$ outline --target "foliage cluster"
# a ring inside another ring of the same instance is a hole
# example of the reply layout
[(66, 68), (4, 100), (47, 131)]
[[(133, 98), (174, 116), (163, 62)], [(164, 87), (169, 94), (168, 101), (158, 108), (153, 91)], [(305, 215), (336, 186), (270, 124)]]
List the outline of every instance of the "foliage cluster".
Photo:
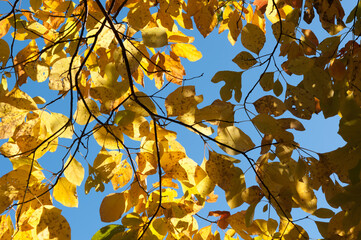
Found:
[[(310, 235), (292, 215), (292, 209), (301, 208), (316, 223), (320, 234), (326, 239), (361, 239), (361, 201), (359, 197), (361, 186), (361, 67), (361, 49), (358, 37), (361, 33), (361, 1), (353, 1), (352, 11), (346, 15), (340, 0), (265, 0), (243, 1), (191, 0), (107, 0), (105, 4), (99, 0), (70, 1), (62, 0), (31, 0), (26, 10), (19, 0), (15, 0), (0, 17), (0, 69), (2, 76), (0, 88), (0, 139), (7, 140), (0, 147), (1, 155), (11, 161), (14, 169), (0, 178), (0, 239), (71, 239), (70, 226), (59, 209), (53, 206), (54, 200), (67, 207), (78, 207), (77, 187), (84, 181), (85, 193), (103, 191), (109, 182), (115, 191), (103, 199), (99, 210), (102, 222), (116, 222), (99, 230), (92, 239), (221, 239), (220, 229), (224, 239), (308, 239)], [(221, 98), (199, 109), (204, 97), (196, 94), (196, 88), (188, 84), (182, 58), (195, 62), (203, 56), (192, 43), (195, 37), (185, 35), (196, 30), (206, 38), (215, 28), (220, 34), (228, 29), (228, 40), (233, 45), (240, 40), (245, 50), (235, 55), (233, 61), (241, 71), (218, 71), (210, 81), (214, 83), (224, 82), (219, 94)], [(304, 148), (295, 141), (293, 132), (306, 130), (301, 121), (310, 120), (314, 114), (323, 114), (325, 118), (340, 115), (339, 134), (348, 144), (331, 152), (318, 154)], [(170, 130), (169, 125), (192, 132), (204, 141), (205, 151), (203, 163), (187, 157), (186, 150), (177, 139), (177, 132)], [(229, 207), (240, 211), (210, 211), (209, 216), (217, 217), (217, 221), (202, 228), (198, 228), (198, 221), (206, 219), (197, 213), (216, 200), (215, 187), (222, 189)], [(251, 90), (245, 94), (241, 89), (243, 73), (257, 68), (262, 72)], [(46, 82), (53, 95), (31, 97), (24, 89), (27, 85)], [(239, 163), (246, 160), (255, 174), (257, 185), (250, 186)], [(260, 135), (252, 138), (245, 133), (238, 113), (242, 114)], [(39, 163), (54, 155), (62, 166), (53, 172)], [(256, 208), (261, 202), (266, 203), (262, 209), (277, 217), (265, 219), (254, 219)], [(94, 160), (88, 157), (89, 139), (96, 139), (100, 150)], [(315, 191), (321, 190), (332, 209), (317, 206)], [(259, 85), (264, 91), (254, 103), (247, 102)], [(323, 35), (310, 28), (318, 20), (327, 35)], [(154, 84), (158, 90), (151, 93), (145, 85)], [(56, 103), (64, 106), (65, 112), (51, 107)], [(164, 95), (172, 85), (180, 85), (169, 94)], [(259, 157), (256, 161), (249, 156), (256, 151)], [(287, 110), (293, 117), (281, 117)], [(295, 77), (301, 80), (296, 84), (290, 84)], [(212, 231), (211, 224), (217, 224), (218, 230)], [(275, 42), (272, 47), (263, 47), (270, 42)]]

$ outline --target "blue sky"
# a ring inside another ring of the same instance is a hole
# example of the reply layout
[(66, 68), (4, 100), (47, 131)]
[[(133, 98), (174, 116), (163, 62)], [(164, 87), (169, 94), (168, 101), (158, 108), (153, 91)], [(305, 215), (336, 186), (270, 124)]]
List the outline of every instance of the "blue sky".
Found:
[[(203, 53), (203, 58), (196, 62), (182, 61), (186, 70), (187, 78), (198, 76), (204, 73), (202, 77), (186, 82), (185, 85), (195, 85), (197, 95), (204, 95), (204, 102), (200, 104), (199, 108), (207, 105), (220, 98), (219, 91), (223, 83), (215, 84), (210, 82), (216, 72), (224, 70), (241, 71), (236, 64), (231, 61), (238, 53), (245, 50), (239, 40), (233, 47), (227, 39), (227, 32), (220, 34), (216, 30), (205, 39), (195, 31), (186, 33), (195, 37), (194, 45)], [(66, 208), (54, 200), (54, 205), (63, 210), (63, 214), (69, 222), (72, 229), (72, 239), (90, 239), (93, 234), (103, 226), (108, 224), (100, 222), (99, 209), (100, 203), (105, 196), (114, 191), (109, 184), (103, 193), (92, 191), (87, 195), (84, 194), (84, 183), (88, 173), (86, 169), (85, 178), (82, 185), (78, 188), (79, 208)], [(303, 147), (320, 153), (333, 150), (344, 145), (342, 138), (337, 134), (339, 117), (338, 116), (328, 119), (324, 119), (321, 112), (319, 115), (314, 115), (311, 121), (301, 121), (307, 130), (303, 132), (293, 131), (296, 141)], [(198, 136), (179, 127), (169, 126), (173, 129), (178, 131), (178, 141), (185, 147), (188, 156), (200, 164), (203, 160), (205, 151), (203, 142)], [(50, 92), (47, 88), (48, 81), (41, 83), (39, 88), (37, 84), (28, 79), (28, 83), (20, 88), (25, 91), (33, 97), (38, 96), (56, 98), (56, 92)], [(246, 93), (258, 79), (264, 67), (248, 71), (243, 75), (242, 84), (242, 92)], [(206, 218), (209, 211), (220, 210), (230, 210), (223, 196), (223, 190), (217, 189), (216, 193), (220, 196), (217, 203), (209, 204), (199, 213)], [(63, 150), (59, 153), (45, 155), (39, 162), (45, 166), (57, 171), (60, 167)], [(250, 135), (255, 143), (260, 143), (260, 138), (249, 121), (237, 126)], [(87, 160), (91, 163), (100, 149), (95, 140), (90, 141), (92, 148)], [(0, 157), (1, 165), (0, 172), (1, 176), (12, 169), (9, 161)], [(315, 234), (315, 224), (309, 220), (305, 220), (310, 236), (315, 238), (320, 236)], [(68, 115), (67, 108), (63, 107), (61, 103), (57, 103), (48, 109), (59, 112)], [(248, 102), (253, 102), (264, 94), (258, 86)], [(155, 92), (154, 82), (146, 80), (147, 93)], [(312, 23), (311, 28), (318, 28), (317, 34), (326, 36), (326, 32), (316, 23)], [(249, 170), (245, 175), (252, 180), (248, 183), (247, 187), (255, 184), (253, 172)], [(269, 42), (261, 52), (261, 55), (269, 53), (269, 49), (273, 46), (274, 42)], [(250, 167), (247, 161), (241, 158), (240, 167), (245, 171)], [(87, 162), (78, 154), (76, 158), (87, 169)], [(244, 111), (240, 109), (236, 116), (244, 120), (246, 119)], [(259, 155), (259, 150), (255, 150), (250, 156), (257, 159)], [(200, 219), (197, 219), (200, 227), (209, 224)], [(232, 210), (232, 212), (245, 210), (247, 205)], [(179, 86), (171, 86), (165, 93), (171, 92)], [(261, 208), (267, 202), (259, 203), (258, 211), (262, 212)], [(255, 215), (255, 218), (268, 217), (264, 214)], [(16, 44), (16, 49), (21, 50), (25, 43), (21, 46)], [(12, 87), (14, 78), (7, 80)], [(218, 152), (223, 153), (217, 146), (212, 145)], [(295, 79), (292, 84), (296, 85), (299, 80)], [(283, 117), (292, 117), (288, 112)], [(267, 27), (268, 35), (272, 32)], [(318, 204), (325, 204), (321, 199)], [(270, 71), (275, 71), (271, 67)], [(282, 100), (284, 95), (280, 95)], [(0, 143), (5, 142), (1, 139)], [(214, 220), (216, 218), (208, 218)]]

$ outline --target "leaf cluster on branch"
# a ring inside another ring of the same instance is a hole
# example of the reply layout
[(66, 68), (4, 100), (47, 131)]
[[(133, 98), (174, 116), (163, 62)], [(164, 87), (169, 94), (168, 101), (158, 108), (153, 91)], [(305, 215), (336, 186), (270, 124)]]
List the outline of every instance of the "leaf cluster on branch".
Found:
[[(339, 0), (271, 0), (240, 1), (194, 0), (84, 0), (80, 1), (50, 0), (31, 0), (27, 3), (7, 0), (0, 12), (0, 123), (1, 155), (11, 162), (13, 169), (0, 177), (0, 239), (71, 239), (71, 227), (59, 209), (52, 204), (56, 201), (67, 207), (78, 207), (78, 191), (103, 192), (110, 181), (114, 191), (105, 197), (99, 207), (101, 221), (113, 223), (97, 231), (92, 239), (199, 239), (309, 239), (314, 234), (307, 231), (305, 220), (316, 224), (320, 235), (327, 239), (361, 239), (361, 148), (361, 50), (359, 36), (361, 32), (361, 0), (343, 3)], [(209, 84), (223, 82), (218, 98), (206, 106), (203, 101), (213, 96), (197, 95), (195, 86), (188, 83), (202, 76), (187, 76), (184, 61), (196, 62), (203, 57), (195, 45), (192, 31), (197, 31), (205, 38), (215, 30), (220, 34), (227, 30), (231, 46), (240, 41), (243, 47), (229, 62), (238, 66), (240, 71), (221, 70), (215, 73)], [(294, 131), (305, 131), (302, 121), (311, 120), (315, 113), (327, 118), (339, 115), (339, 134), (348, 144), (331, 152), (315, 153), (296, 142)], [(177, 137), (181, 131), (188, 131), (204, 143), (204, 159), (191, 159)], [(218, 197), (226, 198), (227, 205), (204, 216), (201, 211), (217, 201)], [(317, 191), (324, 196), (329, 206), (317, 206)], [(241, 90), (244, 79), (253, 85), (247, 92)], [(304, 212), (304, 218), (295, 218), (294, 211), (298, 207)], [(44, 161), (56, 162), (57, 169), (48, 169)], [(261, 204), (269, 218), (258, 218)], [(249, 78), (248, 73), (257, 70), (258, 78)], [(244, 173), (251, 170), (255, 179), (248, 179)], [(36, 89), (45, 89), (49, 91), (37, 91), (38, 96), (31, 97)], [(215, 189), (223, 189), (221, 197), (214, 193)], [(247, 162), (249, 170), (242, 165), (240, 161)], [(256, 134), (250, 135), (249, 125)], [(346, 4), (351, 11), (346, 15)], [(318, 21), (321, 27), (312, 27)]]

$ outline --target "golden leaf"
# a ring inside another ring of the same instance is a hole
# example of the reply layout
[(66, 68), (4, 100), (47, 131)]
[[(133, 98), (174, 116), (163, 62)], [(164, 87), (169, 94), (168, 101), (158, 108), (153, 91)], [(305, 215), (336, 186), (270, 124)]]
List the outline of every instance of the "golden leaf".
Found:
[[(72, 57), (67, 57), (69, 58), (61, 58), (55, 62), (53, 63), (49, 78), (49, 88), (52, 90), (66, 91), (70, 90), (70, 87), (75, 87), (75, 82), (76, 84), (75, 78), (76, 74), (79, 69), (80, 65), (80, 57), (76, 57), (73, 61)], [(69, 70), (71, 70), (71, 74), (70, 74)], [(72, 66), (69, 65), (72, 63)], [(70, 80), (70, 75), (71, 75), (71, 79)]]
[(0, 38), (1, 38), (6, 35), (8, 31), (10, 28), (10, 24), (8, 19), (6, 18), (0, 21)]
[[(99, 108), (96, 102), (93, 100), (89, 98), (87, 98), (83, 101), (82, 99), (78, 100), (77, 107), (77, 109), (74, 115), (75, 122), (81, 125), (84, 125), (91, 122), (96, 118), (93, 117), (97, 117), (100, 115)], [(89, 112), (90, 110), (91, 114)]]
[(54, 207), (50, 205), (44, 205), (36, 210), (34, 213), (34, 216), (40, 216), (39, 222), (36, 226), (36, 234), (39, 239), (52, 239), (50, 238), (69, 240), (71, 239), (71, 233), (69, 224), (66, 220), (61, 214), (61, 210)]
[[(238, 128), (234, 126), (229, 126), (218, 130), (218, 135), (215, 139), (215, 140), (220, 142), (224, 144), (225, 145), (218, 144), (220, 148), (230, 155), (236, 155), (249, 150), (255, 147), (255, 146), (250, 137)], [(234, 149), (232, 149), (228, 147), (232, 147)]]
[(75, 185), (80, 186), (82, 181), (83, 181), (85, 171), (80, 162), (79, 162), (74, 158), (71, 156), (70, 156), (64, 166), (66, 168), (64, 172), (64, 175), (68, 181)]
[(225, 191), (226, 199), (228, 204), (232, 209), (239, 206), (243, 204), (242, 196), (242, 192), (246, 189), (244, 175), (241, 169), (234, 166), (233, 162), (229, 161), (230, 158), (226, 156), (213, 152), (209, 152), (209, 159), (206, 163), (206, 171), (211, 180), (215, 183), (221, 188)]
[(180, 87), (170, 94), (168, 96), (165, 101), (165, 104), (168, 116), (178, 116), (183, 115), (189, 112), (194, 112), (198, 104), (203, 101), (203, 96), (195, 96), (195, 87), (193, 86), (186, 86), (184, 87)]
[(118, 127), (111, 125), (107, 125), (99, 127), (99, 125), (96, 125), (93, 130), (94, 134), (94, 137), (98, 144), (102, 147), (113, 150), (123, 148), (123, 141), (124, 141), (122, 133)]
[(193, 62), (199, 60), (201, 57), (202, 59), (202, 53), (197, 50), (196, 47), (190, 44), (181, 43), (177, 43), (172, 45), (171, 46), (173, 52), (180, 57), (186, 58), (190, 61)]
[(143, 1), (138, 1), (136, 5), (130, 9), (130, 11), (128, 13), (127, 18), (131, 27), (137, 30), (140, 30), (144, 28), (152, 18), (150, 13), (149, 8), (148, 2), (144, 3)]
[(70, 207), (78, 207), (78, 199), (76, 191), (76, 185), (68, 181), (67, 178), (61, 177), (56, 184), (53, 189), (53, 195), (56, 200), (65, 206)]
[(112, 172), (113, 176), (112, 176), (111, 180), (113, 187), (114, 190), (116, 190), (123, 187), (132, 179), (133, 173), (132, 169), (128, 162), (125, 160), (124, 160), (117, 164), (117, 165)]

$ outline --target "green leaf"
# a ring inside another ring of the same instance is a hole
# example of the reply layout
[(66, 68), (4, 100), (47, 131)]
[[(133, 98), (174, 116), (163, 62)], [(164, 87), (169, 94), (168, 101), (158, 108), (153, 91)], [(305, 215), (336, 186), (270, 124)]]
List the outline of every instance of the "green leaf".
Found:
[(135, 117), (135, 112), (128, 110), (118, 111), (114, 118), (114, 123), (118, 125), (119, 126), (126, 126), (134, 121)]
[(92, 240), (111, 240), (112, 237), (116, 234), (120, 232), (124, 232), (125, 230), (125, 228), (121, 225), (115, 224), (111, 224), (103, 227), (95, 233), (91, 239)]

